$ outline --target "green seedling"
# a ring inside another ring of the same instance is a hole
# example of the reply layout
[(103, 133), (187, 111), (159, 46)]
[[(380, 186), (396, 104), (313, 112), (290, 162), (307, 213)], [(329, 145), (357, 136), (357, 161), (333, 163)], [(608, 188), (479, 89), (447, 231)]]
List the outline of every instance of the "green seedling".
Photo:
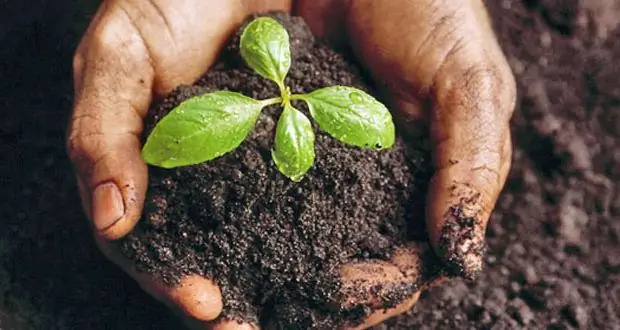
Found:
[(308, 105), (311, 116), (321, 129), (345, 144), (365, 148), (384, 149), (393, 146), (395, 138), (395, 127), (390, 113), (384, 105), (368, 94), (356, 88), (344, 86), (333, 86), (319, 89), (307, 94), (292, 94), (290, 88), (284, 82), (291, 65), (289, 37), (287, 31), (272, 18), (262, 17), (254, 20), (245, 28), (240, 39), (240, 52), (245, 62), (259, 75), (276, 83), (280, 91), (279, 97), (262, 100), (257, 100), (232, 91), (217, 91), (188, 99), (176, 107), (159, 122), (147, 139), (142, 151), (143, 158), (148, 164), (165, 168), (193, 165), (215, 159), (237, 148), (247, 137), (252, 130), (262, 111), (267, 105), (280, 104), (283, 109), (277, 124), (272, 158), (279, 171), (295, 182), (300, 181), (313, 164), (315, 159), (314, 145), (315, 137), (310, 120), (290, 103), (294, 100), (303, 101)]

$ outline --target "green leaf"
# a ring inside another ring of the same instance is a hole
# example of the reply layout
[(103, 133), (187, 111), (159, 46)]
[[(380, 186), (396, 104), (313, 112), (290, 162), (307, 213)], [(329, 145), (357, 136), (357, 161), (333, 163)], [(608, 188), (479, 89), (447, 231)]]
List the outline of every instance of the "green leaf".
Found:
[(260, 75), (265, 78), (272, 80), (282, 87), (291, 64), (291, 60), (289, 36), (284, 27), (279, 24), (276, 20), (266, 17), (262, 17), (254, 20), (246, 26), (242, 34), (240, 40), (240, 52), (246, 63)]
[(308, 170), (312, 167), (315, 157), (314, 144), (315, 138), (310, 121), (305, 115), (290, 105), (286, 104), (277, 124), (275, 139), (275, 150), (272, 151), (272, 157), (279, 171), (295, 182), (299, 182)]
[(395, 127), (390, 113), (384, 105), (368, 94), (356, 88), (341, 86), (334, 86), (317, 90), (307, 95), (298, 97), (307, 102), (312, 116), (321, 128), (335, 138), (350, 145), (380, 149), (389, 148), (394, 144), (395, 136)]
[(165, 168), (170, 168), (196, 164), (216, 158), (238, 147), (245, 139), (255, 124), (265, 103), (253, 99), (238, 93), (227, 91), (219, 91), (188, 99), (175, 108), (158, 123), (147, 139), (142, 151), (142, 157), (149, 164)]

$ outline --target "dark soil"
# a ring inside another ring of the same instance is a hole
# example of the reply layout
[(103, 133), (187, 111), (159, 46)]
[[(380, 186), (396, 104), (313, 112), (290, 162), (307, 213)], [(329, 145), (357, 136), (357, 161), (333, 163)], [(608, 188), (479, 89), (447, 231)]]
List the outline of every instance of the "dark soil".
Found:
[[(620, 177), (620, 68), (616, 63), (620, 55), (617, 1), (532, 1), (487, 1), (499, 38), (519, 82), (519, 102), (512, 125), (515, 149), (512, 171), (489, 228), (486, 264), (483, 274), (473, 283), (456, 280), (423, 294), (414, 310), (376, 329), (620, 329), (620, 195), (617, 184)], [(65, 23), (77, 17), (80, 2), (67, 1), (63, 7), (50, 0), (40, 19), (6, 33), (0, 49), (0, 114), (0, 329), (180, 329), (179, 321), (145, 294), (134, 283), (101, 256), (95, 248), (77, 198), (73, 176), (63, 147), (64, 131), (71, 105), (70, 58), (82, 29), (67, 29)], [(12, 315), (12, 324), (5, 315)]]
[[(338, 306), (342, 303), (339, 269), (342, 264), (372, 258), (388, 260), (395, 248), (411, 241), (427, 242), (424, 221), (425, 194), (430, 176), (429, 152), (423, 148), (423, 140), (405, 144), (400, 136), (392, 149), (381, 151), (349, 147), (316, 128), (316, 163), (300, 183), (292, 182), (278, 171), (271, 159), (275, 128), (281, 109), (278, 105), (265, 109), (254, 130), (239, 148), (215, 160), (201, 164), (169, 170), (152, 168), (144, 220), (121, 244), (122, 253), (137, 263), (138, 270), (156, 274), (174, 285), (182, 274), (195, 273), (214, 279), (221, 289), (224, 299), (224, 316), (258, 323), (258, 319), (273, 319), (277, 328), (332, 328), (327, 317), (339, 311), (328, 306)], [(347, 85), (369, 90), (358, 71), (341, 56), (315, 41), (305, 23), (299, 18), (292, 19), (283, 13), (274, 15), (287, 29), (291, 39), (293, 62), (286, 82), (294, 93), (307, 93), (326, 86)], [(266, 99), (279, 95), (277, 86), (245, 67), (238, 54), (238, 37), (234, 37), (223, 61), (192, 87), (180, 87), (151, 110), (147, 119), (146, 135), (155, 123), (181, 102), (190, 97), (218, 90), (232, 90), (257, 99)], [(408, 297), (422, 282), (400, 284), (382, 305), (390, 307)], [(358, 318), (365, 306), (355, 306), (337, 315), (351, 314)], [(296, 103), (297, 107), (309, 115), (304, 103)]]

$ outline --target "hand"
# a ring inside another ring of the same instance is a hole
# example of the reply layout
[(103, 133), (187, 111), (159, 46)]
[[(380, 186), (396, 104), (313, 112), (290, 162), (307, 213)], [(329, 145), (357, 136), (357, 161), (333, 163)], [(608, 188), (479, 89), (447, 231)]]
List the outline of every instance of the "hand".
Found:
[(430, 186), (427, 203), (427, 226), (433, 248), (455, 275), (473, 279), (481, 271), (485, 247), (484, 238), (488, 220), (509, 172), (512, 151), (509, 122), (515, 107), (516, 89), (513, 74), (496, 40), (482, 0), (455, 1), (451, 0), (383, 1), (357, 0), (351, 2), (347, 12), (347, 34), (358, 57), (385, 89), (386, 96), (405, 121), (427, 122), (434, 147), (435, 173)]
[[(429, 193), (428, 222), (433, 247), (461, 275), (473, 275), (480, 269), (484, 234), (487, 220), (508, 172), (511, 151), (508, 123), (514, 104), (514, 80), (490, 28), (482, 3), (478, 0), (468, 2), (431, 0), (378, 2), (369, 0), (343, 1), (299, 1), (295, 5), (298, 14), (304, 16), (316, 33), (341, 40), (344, 35), (332, 31), (346, 31), (359, 58), (386, 87), (385, 92), (394, 107), (409, 119), (427, 120), (436, 146), (435, 154), (437, 170)], [(140, 158), (140, 136), (143, 118), (154, 94), (164, 94), (179, 84), (193, 82), (211, 65), (227, 38), (250, 12), (269, 10), (292, 10), (291, 1), (232, 1), (216, 0), (148, 1), (108, 0), (102, 4), (76, 52), (74, 63), (75, 101), (68, 142), (68, 150), (75, 167), (84, 207), (93, 225), (102, 251), (137, 280), (155, 297), (179, 308), (194, 320), (214, 320), (221, 311), (222, 302), (219, 290), (211, 281), (196, 276), (186, 278), (178, 288), (168, 288), (134, 270), (111, 249), (106, 240), (119, 238), (131, 230), (141, 214), (147, 182), (147, 168)], [(368, 264), (381, 265), (375, 271), (391, 275), (386, 282), (402, 280), (402, 270), (416, 265), (415, 252), (404, 248), (400, 257), (390, 262), (344, 266), (342, 272), (345, 286), (359, 276), (367, 276)], [(412, 307), (418, 293), (392, 311), (375, 313), (363, 328)], [(218, 329), (242, 327), (234, 323), (215, 324)], [(421, 106), (429, 99), (434, 106), (427, 110)]]
[[(302, 0), (297, 3), (298, 14), (304, 17), (315, 33), (336, 43), (349, 43), (358, 58), (371, 73), (402, 121), (428, 125), (434, 148), (435, 173), (431, 182), (427, 203), (427, 224), (433, 249), (443, 260), (454, 275), (473, 279), (482, 269), (485, 246), (484, 238), (488, 220), (506, 180), (510, 167), (512, 151), (509, 122), (515, 107), (516, 89), (513, 74), (496, 40), (482, 0), (451, 1), (447, 0), (404, 0), (384, 1), (362, 0), (347, 1), (329, 0), (324, 1)], [(396, 266), (396, 270), (410, 269), (412, 274), (416, 274), (414, 266), (419, 249), (404, 250), (398, 253), (401, 262), (393, 260), (386, 264), (385, 269)], [(370, 319), (361, 327), (368, 327), (403, 311), (403, 306), (413, 306), (420, 292), (397, 308)], [(410, 254), (409, 258), (402, 256), (407, 250)]]
[[(67, 149), (75, 168), (80, 193), (85, 211), (94, 229), (99, 247), (105, 255), (121, 267), (149, 293), (193, 320), (210, 321), (220, 314), (222, 307), (221, 293), (211, 280), (189, 275), (178, 287), (171, 288), (148, 276), (137, 272), (129, 261), (122, 258), (107, 241), (122, 237), (131, 231), (141, 215), (147, 186), (147, 168), (140, 155), (143, 120), (153, 96), (165, 94), (181, 83), (190, 84), (203, 74), (213, 62), (229, 35), (235, 31), (249, 12), (262, 9), (247, 1), (167, 0), (138, 1), (122, 0), (103, 1), (76, 51), (73, 64), (75, 93), (73, 114), (69, 127)], [(225, 322), (215, 328), (227, 328)]]

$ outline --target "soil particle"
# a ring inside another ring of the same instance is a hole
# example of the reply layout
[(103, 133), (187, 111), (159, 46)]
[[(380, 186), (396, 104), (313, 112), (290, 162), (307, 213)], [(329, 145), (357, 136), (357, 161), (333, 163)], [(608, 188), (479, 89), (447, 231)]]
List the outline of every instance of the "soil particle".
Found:
[[(379, 151), (347, 147), (316, 128), (316, 163), (300, 183), (294, 183), (278, 172), (270, 159), (279, 108), (272, 106), (264, 110), (253, 131), (238, 149), (215, 160), (202, 164), (169, 170), (152, 168), (144, 218), (133, 233), (120, 242), (124, 254), (135, 262), (140, 271), (156, 274), (170, 285), (175, 285), (183, 275), (195, 273), (214, 279), (221, 289), (224, 299), (223, 316), (251, 322), (267, 321), (275, 328), (329, 328), (341, 320), (356, 322), (374, 308), (390, 308), (410, 296), (424, 283), (438, 274), (441, 268), (422, 264), (402, 273), (403, 280), (389, 283), (398, 273), (386, 277), (378, 268), (376, 277), (363, 279), (346, 286), (340, 281), (342, 264), (371, 259), (389, 260), (396, 248), (410, 241), (425, 243), (424, 216), (424, 197), (430, 174), (428, 151), (420, 144), (406, 144), (399, 136), (393, 149)], [(293, 61), (287, 83), (295, 94), (337, 84), (351, 85), (368, 91), (372, 90), (356, 68), (341, 55), (320, 44), (316, 43), (301, 20), (280, 14), (274, 16), (287, 28), (292, 40)], [(181, 86), (152, 108), (147, 119), (146, 134), (172, 108), (190, 97), (217, 90), (233, 90), (258, 99), (277, 96), (277, 87), (251, 71), (239, 62), (222, 60), (194, 86)], [(237, 52), (238, 32), (228, 48), (229, 54)], [(296, 103), (297, 107), (310, 117), (304, 103)], [(432, 253), (424, 253), (422, 257), (434, 260)], [(343, 304), (345, 299), (358, 302), (352, 305)], [(379, 301), (367, 302), (369, 295)]]
[(498, 318), (496, 322), (492, 325), (491, 330), (503, 330), (516, 329), (520, 327), (517, 321), (506, 315), (503, 315), (499, 318)]
[(582, 209), (566, 203), (562, 203), (559, 208), (558, 213), (558, 218), (557, 231), (567, 242), (578, 245), (582, 243), (582, 234), (583, 228), (585, 228), (588, 222), (588, 216)]
[(588, 323), (588, 315), (587, 311), (583, 306), (573, 303), (563, 308), (562, 312), (564, 315), (572, 325), (577, 327), (580, 329), (585, 329)]
[(521, 325), (526, 326), (533, 320), (534, 316), (533, 312), (530, 308), (522, 299), (516, 298), (508, 303), (507, 312), (511, 315), (518, 321), (519, 321)]
[(523, 269), (522, 276), (523, 278), (525, 283), (530, 285), (538, 283), (539, 279), (538, 275), (534, 266), (530, 265), (526, 265), (524, 271)]
[(484, 303), (488, 312), (494, 316), (499, 316), (504, 314), (505, 306), (508, 300), (507, 295), (505, 291), (498, 288), (495, 288), (487, 298)]

